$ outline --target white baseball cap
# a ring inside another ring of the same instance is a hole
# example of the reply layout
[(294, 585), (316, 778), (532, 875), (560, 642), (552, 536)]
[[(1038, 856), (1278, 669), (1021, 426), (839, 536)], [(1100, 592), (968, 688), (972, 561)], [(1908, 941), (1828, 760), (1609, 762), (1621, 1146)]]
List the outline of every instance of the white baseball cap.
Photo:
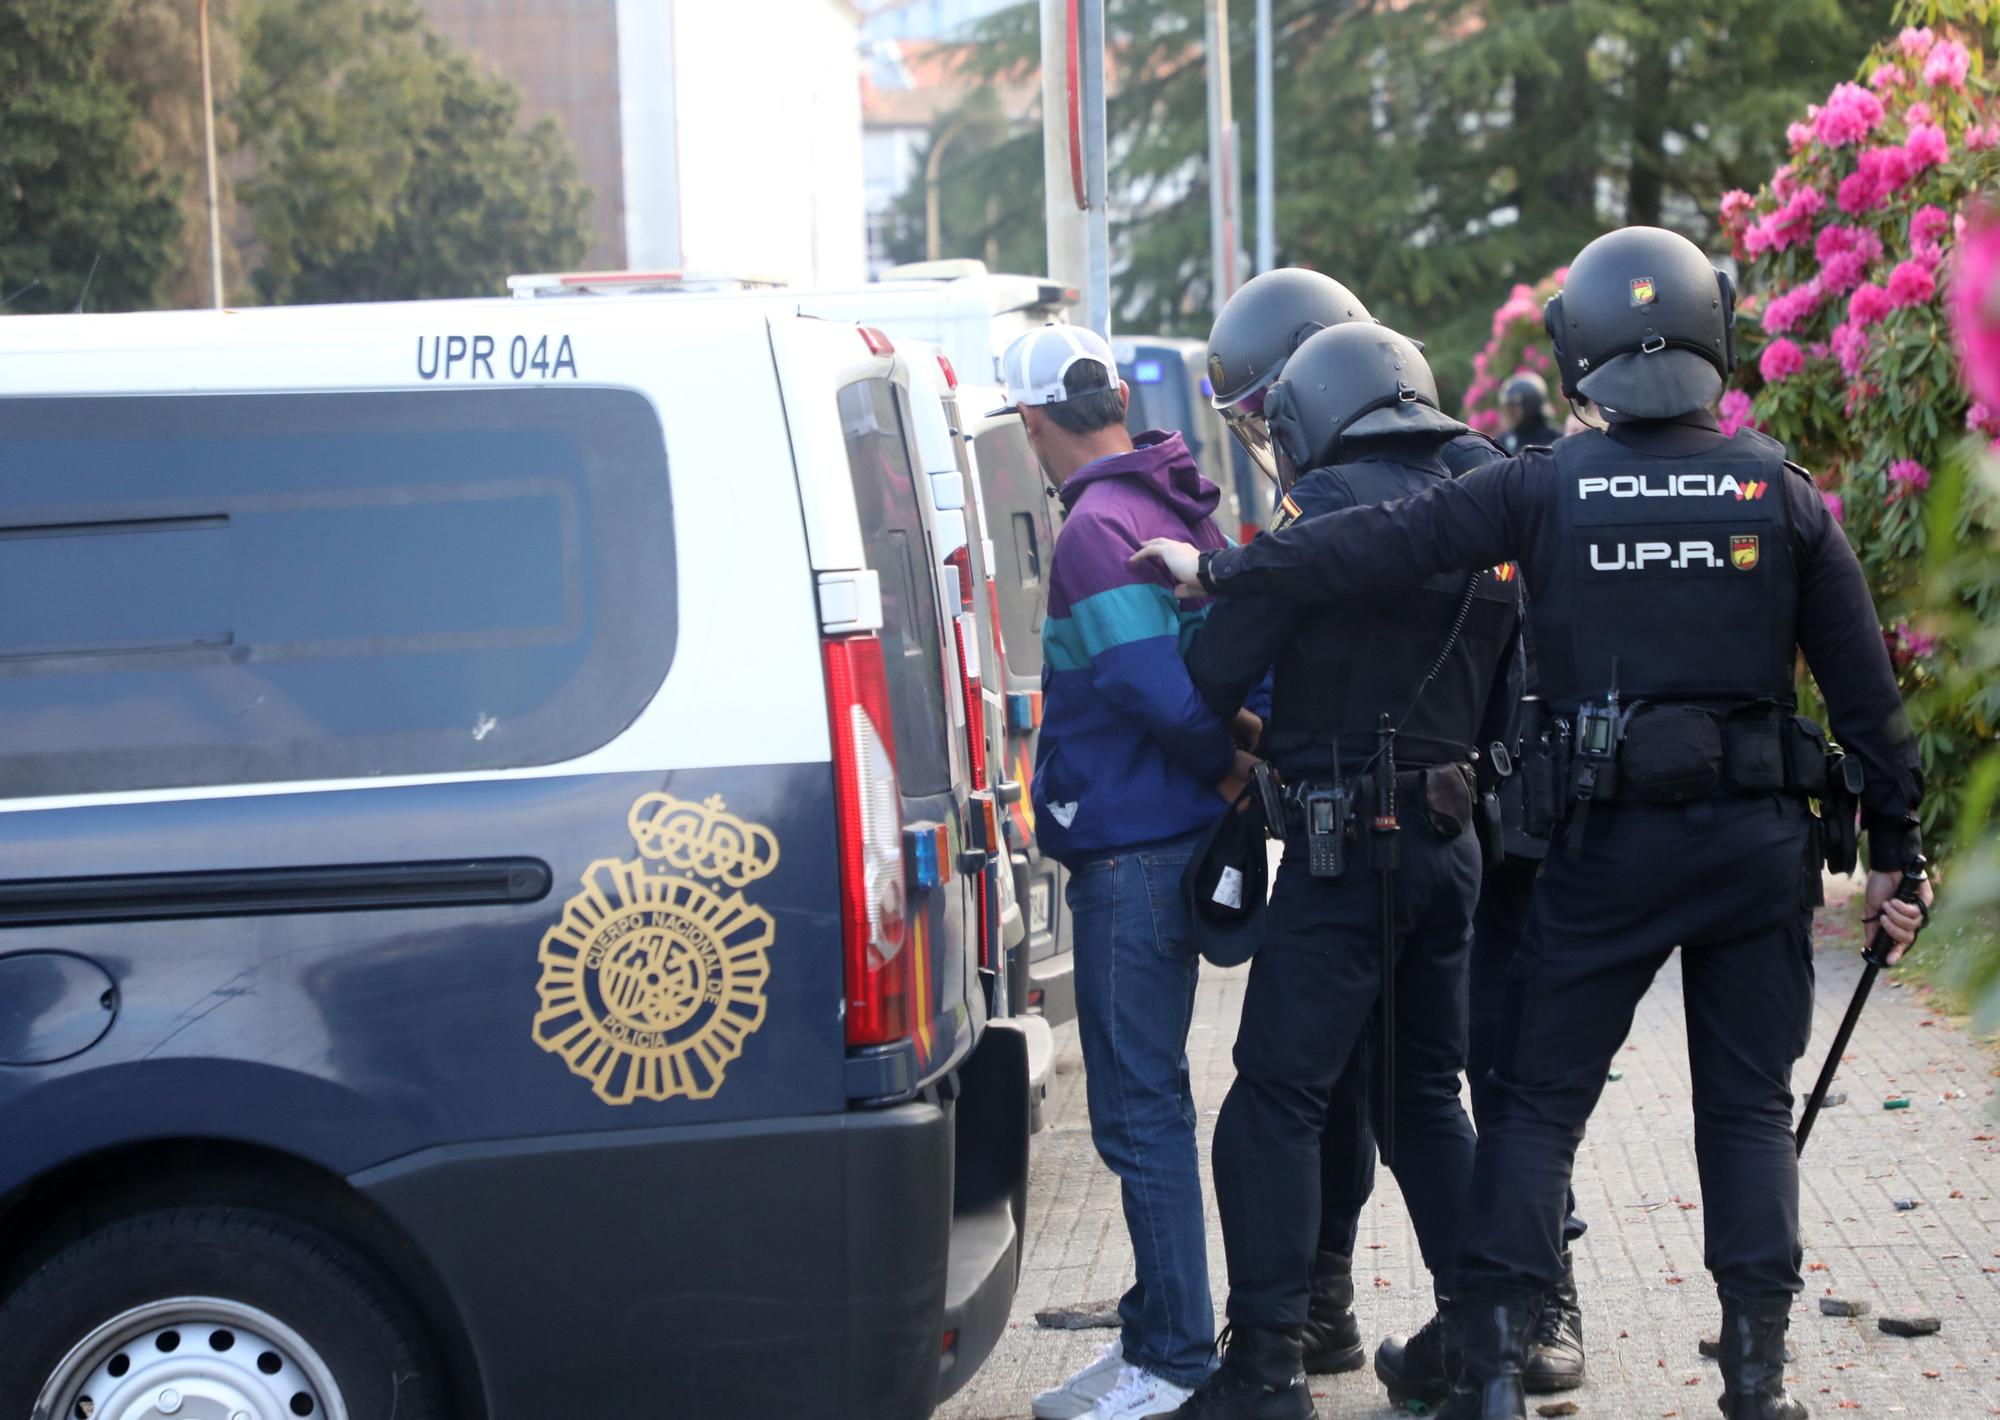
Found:
[(1117, 363), (1110, 345), (1090, 327), (1050, 323), (1014, 339), (1002, 357), (1001, 371), (1010, 403), (990, 412), (989, 417), (1017, 412), (1022, 405), (1043, 406), (1067, 401), (1070, 397), (1065, 379), (1072, 367), (1083, 362), (1094, 363), (1104, 370), (1107, 388), (1114, 390), (1118, 387)]

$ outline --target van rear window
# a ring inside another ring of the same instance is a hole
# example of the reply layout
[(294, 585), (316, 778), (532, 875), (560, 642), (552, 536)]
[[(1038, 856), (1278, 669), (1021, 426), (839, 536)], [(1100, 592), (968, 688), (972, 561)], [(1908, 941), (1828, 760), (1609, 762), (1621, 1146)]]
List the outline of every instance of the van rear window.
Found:
[(994, 575), (999, 589), (1005, 650), (1010, 669), (1019, 676), (1038, 677), (1042, 670), (1041, 632), (1046, 610), (1045, 560), (1053, 549), (1053, 530), (1045, 479), (1019, 420), (1010, 419), (976, 436), (974, 447), (996, 543)]
[(665, 678), (677, 633), (674, 544), (663, 433), (650, 402), (632, 391), (582, 389), (0, 399), (0, 797), (481, 770), (557, 762), (602, 746), (635, 718)]

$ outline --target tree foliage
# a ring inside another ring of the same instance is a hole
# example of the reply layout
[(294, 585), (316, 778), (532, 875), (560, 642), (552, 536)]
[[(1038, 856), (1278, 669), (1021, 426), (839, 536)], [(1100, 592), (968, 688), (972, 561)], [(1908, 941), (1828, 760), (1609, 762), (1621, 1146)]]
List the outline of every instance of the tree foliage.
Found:
[[(1781, 152), (1784, 120), (1845, 72), (1888, 18), (1892, 0), (1275, 0), (1276, 226), (1279, 260), (1324, 269), (1354, 287), (1380, 316), (1427, 338), (1447, 385), (1461, 388), (1496, 297), (1515, 282), (1536, 282), (1600, 231), (1627, 221), (1661, 222), (1702, 240), (1714, 238), (1717, 195), (1767, 173)], [(1108, 0), (1107, 28), (1116, 86), (1110, 104), (1119, 326), (1202, 335), (1211, 316), (1202, 5), (1196, 0)], [(980, 155), (979, 166), (946, 179), (1001, 196), (1000, 220), (1031, 234), (1041, 232), (1039, 131)], [(1004, 11), (988, 22), (979, 73), (994, 74), (1037, 64), (1037, 5)], [(1232, 6), (1233, 87), (1245, 144), (1246, 191), (1255, 191), (1248, 127), (1253, 78), (1252, 6)], [(948, 248), (976, 251), (971, 232), (947, 220)]]
[(86, 297), (90, 310), (150, 307), (160, 299), (173, 266), (180, 219), (177, 209), (180, 181), (142, 163), (137, 135), (140, 113), (130, 87), (107, 60), (125, 0), (10, 0), (0, 7), (0, 301), (12, 296), (9, 311), (69, 311)]
[(246, 84), (231, 106), (254, 162), (242, 192), (262, 255), (253, 278), (259, 294), (272, 301), (378, 300), (490, 294), (511, 271), (572, 265), (588, 250), (588, 194), (572, 148), (552, 120), (519, 130), (519, 95), (510, 83), (482, 75), (429, 28), (406, 0), (259, 0), (246, 19)]
[(1962, 479), (1943, 495), (1931, 483), (1967, 462), (1956, 447), (1969, 431), (2000, 436), (2000, 411), (1969, 399), (1943, 305), (1963, 219), (2000, 186), (2000, 4), (1993, 0), (1904, 0), (1898, 11), (1907, 28), (1869, 51), (1855, 76), (1792, 126), (1790, 158), (1756, 194), (1730, 194), (1729, 232), (1746, 264), (1747, 310), (1740, 337), (1739, 389), (1725, 396), (1815, 471), (1858, 554), (1890, 628), (1887, 633), (1927, 767), (1926, 828), (1942, 831), (1957, 819), (1970, 765), (2000, 729), (2000, 680), (1954, 676), (1951, 669), (1968, 647), (1962, 625), (1949, 633), (1925, 598), (1948, 573), (1954, 599), (1982, 626), (2000, 619), (2000, 497)]

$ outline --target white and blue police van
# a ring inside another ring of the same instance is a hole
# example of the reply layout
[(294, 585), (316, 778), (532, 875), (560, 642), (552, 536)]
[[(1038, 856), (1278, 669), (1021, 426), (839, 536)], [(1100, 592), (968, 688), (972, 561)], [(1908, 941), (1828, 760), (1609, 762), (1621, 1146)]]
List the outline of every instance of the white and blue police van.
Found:
[(580, 1413), (921, 1418), (968, 1379), (1004, 1329), (1019, 1266), (1029, 1128), (1028, 1044), (986, 940), (1006, 850), (998, 792), (974, 784), (983, 643), (965, 492), (936, 352), (741, 296), (689, 294), (11, 319), (0, 323), (0, 1192), (0, 1413), (41, 1417), (165, 1414), (546, 1420)]

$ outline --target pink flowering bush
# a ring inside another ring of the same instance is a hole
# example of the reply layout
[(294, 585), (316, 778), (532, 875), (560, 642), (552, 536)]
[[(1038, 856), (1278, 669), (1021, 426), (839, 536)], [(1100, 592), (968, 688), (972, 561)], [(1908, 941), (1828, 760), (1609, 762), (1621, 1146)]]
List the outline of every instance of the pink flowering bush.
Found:
[[(1516, 374), (1531, 372), (1541, 376), (1549, 387), (1549, 418), (1560, 428), (1568, 416), (1568, 406), (1560, 391), (1544, 328), (1543, 308), (1559, 289), (1567, 273), (1564, 267), (1534, 286), (1518, 283), (1494, 314), (1489, 341), (1473, 360), (1474, 378), (1467, 389), (1460, 417), (1471, 427), (1497, 438), (1505, 428), (1505, 415), (1500, 406), (1501, 391)], [(1751, 202), (1748, 194), (1738, 194), (1745, 205)]]
[[(1939, 635), (1922, 600), (1926, 545), (1940, 536), (1955, 549), (1986, 548), (1992, 565), (2000, 510), (1989, 497), (1960, 502), (1953, 474), (1964, 440), (1983, 450), (2000, 403), (2000, 298), (1966, 293), (2000, 290), (2000, 219), (1980, 220), (1979, 193), (2000, 193), (2000, 88), (1994, 80), (2000, 0), (1902, 0), (1898, 32), (1861, 60), (1855, 82), (1840, 83), (1789, 132), (1793, 151), (1762, 192), (1723, 197), (1720, 222), (1741, 265), (1748, 314), (1739, 322), (1737, 397), (1749, 400), (1748, 419), (1783, 441), (1815, 478), (1862, 560), (1886, 622), (1907, 623), (1892, 643), (1937, 795), (1925, 811), (1935, 826), (1952, 818), (1966, 765), (2000, 724), (2000, 685), (1944, 703), (1920, 694), (1945, 675), (1959, 638)], [(1975, 608), (1988, 626), (2000, 619), (2000, 576), (1989, 576), (1993, 601)], [(1734, 398), (1719, 414), (1734, 428), (1747, 418)], [(1948, 496), (1949, 516), (1931, 506)]]

